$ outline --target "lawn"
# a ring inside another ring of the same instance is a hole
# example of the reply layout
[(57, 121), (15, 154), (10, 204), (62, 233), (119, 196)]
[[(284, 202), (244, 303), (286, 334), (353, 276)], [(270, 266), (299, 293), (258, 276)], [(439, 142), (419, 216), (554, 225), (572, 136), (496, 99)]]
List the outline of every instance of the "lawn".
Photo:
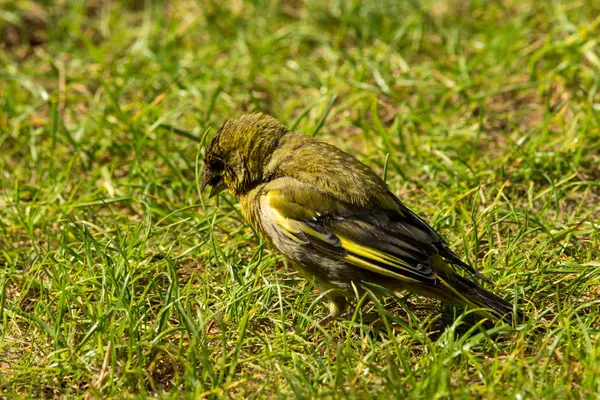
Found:
[[(0, 397), (317, 398), (594, 398), (600, 389), (600, 1), (477, 0), (335, 1), (300, 0), (210, 1), (0, 1)], [(438, 230), (462, 258), (495, 282), (494, 292), (517, 304), (528, 316), (522, 325), (485, 324), (439, 303), (405, 293), (393, 294), (308, 335), (305, 331), (328, 312), (313, 285), (291, 271), (281, 256), (270, 251), (242, 219), (236, 199), (227, 194), (211, 200), (201, 191), (203, 146), (225, 120), (253, 111), (268, 112), (297, 132), (315, 136), (350, 152), (384, 176), (394, 193)]]

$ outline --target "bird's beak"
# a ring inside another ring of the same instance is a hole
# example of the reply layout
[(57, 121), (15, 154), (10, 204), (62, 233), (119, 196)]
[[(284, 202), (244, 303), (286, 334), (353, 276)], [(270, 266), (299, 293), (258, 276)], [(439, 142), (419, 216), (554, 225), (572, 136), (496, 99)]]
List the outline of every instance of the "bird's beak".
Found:
[(216, 185), (211, 187), (211, 190), (209, 194), (209, 198), (211, 198), (215, 196), (227, 188), (222, 180)]
[(225, 184), (221, 175), (219, 171), (212, 171), (208, 169), (205, 169), (201, 188), (203, 192), (207, 185), (211, 185), (211, 190), (209, 194), (209, 199), (215, 196), (226, 188)]

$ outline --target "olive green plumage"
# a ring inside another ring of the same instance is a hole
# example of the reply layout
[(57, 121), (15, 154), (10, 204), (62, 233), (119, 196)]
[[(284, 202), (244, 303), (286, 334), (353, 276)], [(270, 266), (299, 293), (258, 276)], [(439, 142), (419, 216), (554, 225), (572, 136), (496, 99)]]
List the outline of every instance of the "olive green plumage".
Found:
[(331, 318), (343, 313), (348, 299), (363, 291), (366, 282), (395, 290), (405, 290), (465, 306), (485, 308), (496, 317), (512, 323), (513, 308), (509, 303), (455, 271), (456, 266), (484, 280), (488, 280), (459, 259), (442, 238), (425, 222), (401, 203), (379, 176), (352, 156), (329, 144), (289, 131), (271, 116), (255, 113), (225, 123), (210, 144), (205, 155), (205, 175), (203, 184), (212, 186), (211, 197), (225, 188), (240, 199), (242, 212), (247, 220), (268, 243), (287, 257), (295, 267), (309, 278), (314, 278), (316, 286), (326, 294), (332, 304)]

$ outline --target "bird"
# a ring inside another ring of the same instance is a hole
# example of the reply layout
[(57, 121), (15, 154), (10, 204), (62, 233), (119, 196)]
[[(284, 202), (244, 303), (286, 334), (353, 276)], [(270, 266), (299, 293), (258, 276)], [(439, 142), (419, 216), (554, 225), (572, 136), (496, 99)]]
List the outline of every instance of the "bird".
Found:
[(211, 187), (209, 198), (225, 190), (239, 199), (241, 211), (246, 220), (270, 247), (284, 255), (292, 267), (314, 283), (329, 301), (329, 314), (317, 323), (323, 325), (345, 314), (353, 299), (369, 290), (379, 296), (384, 295), (382, 288), (396, 292), (405, 291), (472, 309), (513, 326), (521, 315), (512, 304), (482, 287), (478, 281), (492, 284), (490, 280), (460, 259), (443, 238), (424, 220), (402, 203), (378, 174), (356, 158), (335, 146), (312, 137), (290, 131), (274, 117), (260, 113), (250, 113), (225, 122), (205, 149), (202, 188)]

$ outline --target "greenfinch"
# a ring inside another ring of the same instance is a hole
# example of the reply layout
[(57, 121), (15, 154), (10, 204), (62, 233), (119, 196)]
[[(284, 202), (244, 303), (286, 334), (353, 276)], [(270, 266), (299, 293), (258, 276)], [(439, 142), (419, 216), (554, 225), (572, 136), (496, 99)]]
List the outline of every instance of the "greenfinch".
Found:
[(240, 200), (242, 212), (247, 221), (271, 247), (282, 253), (298, 271), (315, 282), (315, 286), (330, 300), (330, 314), (320, 322), (324, 323), (343, 314), (350, 300), (368, 289), (380, 296), (383, 288), (394, 291), (407, 291), (446, 302), (477, 309), (509, 324), (513, 324), (515, 311), (510, 303), (483, 288), (474, 280), (461, 275), (456, 269), (461, 269), (482, 280), (489, 282), (486, 278), (460, 259), (434, 229), (402, 203), (375, 172), (352, 156), (334, 146), (307, 136), (291, 132), (274, 118), (255, 112), (224, 123), (205, 151), (203, 188), (211, 185), (210, 198), (225, 189)]

